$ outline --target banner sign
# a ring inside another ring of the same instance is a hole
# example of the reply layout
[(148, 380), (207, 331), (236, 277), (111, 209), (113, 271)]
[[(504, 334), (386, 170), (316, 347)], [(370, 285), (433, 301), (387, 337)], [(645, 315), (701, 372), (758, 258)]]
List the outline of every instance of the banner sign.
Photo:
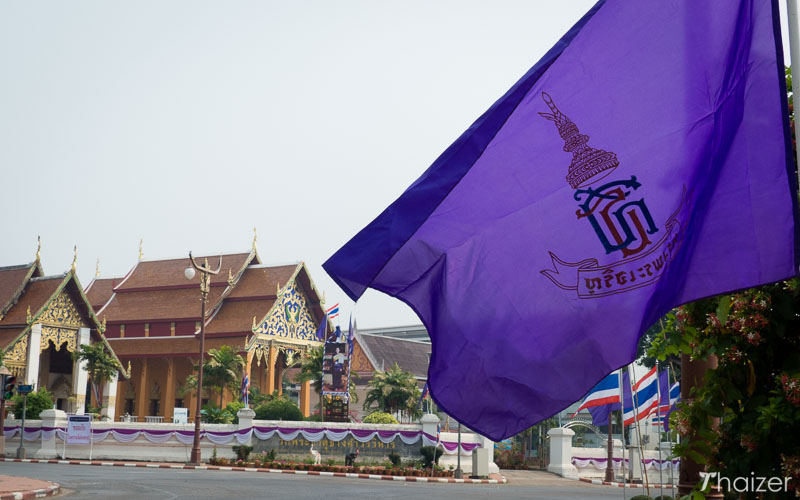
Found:
[(322, 390), (324, 395), (329, 395), (348, 396), (348, 385), (350, 365), (350, 355), (347, 339), (338, 326), (333, 333), (327, 338), (324, 344), (323, 363), (323, 383)]
[(66, 439), (66, 444), (91, 444), (91, 415), (76, 415), (70, 414), (68, 417)]

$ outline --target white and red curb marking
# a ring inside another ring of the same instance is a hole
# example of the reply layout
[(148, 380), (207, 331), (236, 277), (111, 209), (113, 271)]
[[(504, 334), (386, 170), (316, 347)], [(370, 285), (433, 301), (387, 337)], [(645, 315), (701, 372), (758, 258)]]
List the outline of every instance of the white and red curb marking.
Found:
[[(646, 487), (646, 485), (641, 483), (626, 483), (612, 482), (595, 479), (585, 478), (577, 478), (579, 481), (596, 485), (600, 485), (633, 488), (642, 489)], [(663, 489), (673, 488), (673, 486), (668, 484), (660, 485), (662, 484), (652, 484), (652, 483), (648, 485), (651, 488), (656, 489), (665, 488)]]
[[(370, 474), (318, 471), (306, 471), (230, 466), (218, 466), (206, 465), (196, 466), (192, 465), (134, 462), (89, 461), (81, 460), (53, 460), (31, 459), (17, 459), (5, 458), (0, 461), (7, 462), (41, 463), (54, 464), (129, 467), (172, 469), (187, 469), (250, 472), (276, 473), (330, 477), (342, 477), (354, 479), (371, 479), (395, 481), (434, 483), (492, 484), (504, 484), (508, 482), (504, 476), (502, 480), (490, 479), (472, 479), (434, 478), (414, 476), (397, 476)], [(1, 496), (0, 500), (5, 500), (6, 496)]]
[(60, 484), (50, 482), (51, 485), (46, 488), (32, 490), (13, 492), (8, 492), (0, 494), (0, 500), (15, 500), (32, 499), (53, 496), (60, 492)]

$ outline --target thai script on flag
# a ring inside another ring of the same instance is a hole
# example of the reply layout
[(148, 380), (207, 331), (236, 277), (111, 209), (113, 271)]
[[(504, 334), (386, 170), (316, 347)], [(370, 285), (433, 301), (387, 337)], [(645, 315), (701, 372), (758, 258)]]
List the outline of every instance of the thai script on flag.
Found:
[[(431, 395), (444, 412), (495, 441), (514, 435), (575, 402), (612, 370), (631, 362), (643, 332), (674, 306), (709, 296), (795, 277), (800, 259), (800, 239), (796, 230), (797, 194), (787, 100), (778, 8), (775, 0), (633, 1), (600, 0), (534, 66), (485, 112), (393, 202), (322, 265), (353, 301), (371, 287), (403, 301), (417, 313), (429, 333), (433, 350), (428, 375)], [(501, 390), (485, 381), (514, 381)], [(650, 401), (643, 384), (637, 399)], [(564, 376), (565, 365), (581, 368)]]
[(632, 386), (632, 401), (628, 401), (626, 396), (624, 412), (624, 426), (629, 425), (636, 421), (646, 418), (658, 405), (658, 380), (656, 374), (656, 369), (654, 366), (645, 376)]
[(326, 310), (326, 314), (328, 318), (333, 319), (339, 316), (339, 303), (338, 303)]
[(606, 405), (614, 403), (619, 403), (620, 399), (619, 382), (619, 375), (618, 371), (614, 371), (601, 380), (595, 387), (591, 389), (578, 409), (574, 412), (573, 417), (582, 410), (587, 408)]

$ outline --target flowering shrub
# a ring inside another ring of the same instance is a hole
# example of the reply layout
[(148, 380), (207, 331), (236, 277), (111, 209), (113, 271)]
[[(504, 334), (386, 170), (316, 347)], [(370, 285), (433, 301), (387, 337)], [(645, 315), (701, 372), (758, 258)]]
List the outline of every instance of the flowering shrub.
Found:
[(717, 369), (706, 372), (704, 385), (693, 390), (690, 400), (682, 402), (670, 419), (671, 428), (687, 438), (675, 449), (679, 456), (691, 459), (726, 477), (783, 477), (792, 476), (796, 486), (800, 464), (800, 441), (796, 439), (800, 423), (800, 333), (800, 281), (794, 279), (725, 296), (708, 299), (685, 305), (666, 317), (665, 330), (669, 335), (654, 342), (650, 354), (662, 359), (671, 354), (684, 354), (699, 360), (715, 354), (719, 362)]

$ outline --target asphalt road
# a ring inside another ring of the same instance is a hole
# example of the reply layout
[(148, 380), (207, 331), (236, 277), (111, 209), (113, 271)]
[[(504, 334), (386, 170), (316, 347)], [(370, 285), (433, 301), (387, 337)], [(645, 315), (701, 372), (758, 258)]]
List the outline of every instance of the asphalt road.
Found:
[[(458, 500), (485, 499), (561, 499), (590, 500), (608, 498), (622, 499), (622, 489), (592, 485), (561, 479), (545, 473), (510, 473), (510, 484), (501, 485), (429, 484), (296, 475), (247, 472), (181, 470), (21, 463), (0, 463), (0, 474), (29, 477), (57, 482), (62, 486), (62, 493), (56, 498), (133, 500), (154, 499), (260, 499), (346, 499), (350, 500), (403, 499), (408, 498)], [(631, 497), (636, 491), (628, 491), (627, 498)]]

